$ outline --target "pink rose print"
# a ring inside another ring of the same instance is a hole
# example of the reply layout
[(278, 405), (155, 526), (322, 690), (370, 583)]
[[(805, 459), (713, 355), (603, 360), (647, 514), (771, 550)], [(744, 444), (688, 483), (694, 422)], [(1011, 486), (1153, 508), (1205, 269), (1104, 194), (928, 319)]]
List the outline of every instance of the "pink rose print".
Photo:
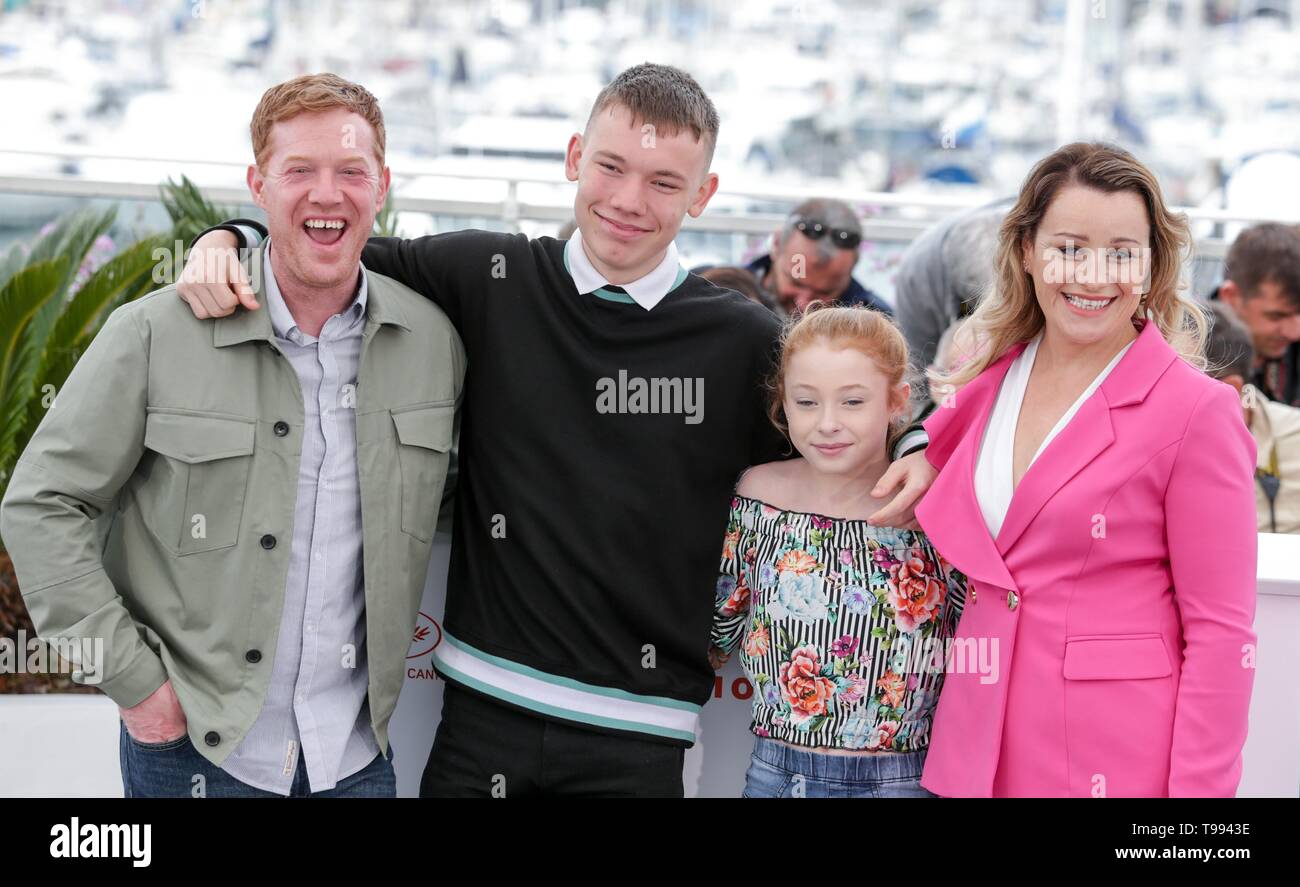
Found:
[(778, 681), (783, 698), (792, 707), (792, 720), (796, 723), (803, 723), (814, 717), (825, 715), (827, 711), (827, 702), (834, 696), (835, 684), (827, 678), (820, 676), (820, 665), (818, 652), (814, 646), (808, 645), (794, 650), (789, 661), (781, 664)]
[(912, 554), (904, 562), (892, 564), (889, 568), (888, 599), (895, 611), (895, 623), (900, 631), (909, 633), (931, 620), (945, 598), (945, 585), (934, 572), (934, 566)]

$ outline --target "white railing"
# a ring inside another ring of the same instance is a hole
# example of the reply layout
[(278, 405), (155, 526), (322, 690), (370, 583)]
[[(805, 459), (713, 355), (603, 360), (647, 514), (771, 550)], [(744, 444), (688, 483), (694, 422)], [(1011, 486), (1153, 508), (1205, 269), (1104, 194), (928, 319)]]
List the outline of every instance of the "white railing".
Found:
[[(572, 185), (556, 175), (542, 175), (534, 164), (518, 172), (485, 172), (467, 168), (475, 159), (459, 157), (399, 164), (401, 172), (393, 175), (393, 194), (401, 211), (443, 216), (494, 219), (515, 231), (523, 221), (562, 223), (572, 217)], [(770, 234), (784, 221), (784, 213), (756, 210), (751, 207), (791, 206), (813, 195), (829, 194), (863, 209), (864, 240), (907, 243), (943, 216), (987, 202), (979, 196), (918, 194), (846, 190), (835, 181), (811, 181), (803, 185), (786, 185), (726, 187), (726, 181), (708, 211), (697, 219), (687, 218), (683, 228), (690, 231), (756, 235)], [(0, 194), (157, 202), (160, 180), (184, 170), (220, 170), (220, 181), (240, 181), (245, 166), (224, 161), (130, 156), (62, 149), (46, 151), (0, 149)], [(141, 181), (64, 175), (5, 173), (14, 168), (5, 158), (35, 158), (71, 161), (109, 161), (140, 165)], [(1234, 223), (1253, 223), (1267, 220), (1294, 221), (1298, 219), (1266, 219), (1227, 210), (1190, 207), (1175, 207), (1187, 215), (1195, 230)], [(457, 183), (457, 193), (481, 183), (485, 197), (412, 197), (410, 191), (422, 183), (425, 191), (441, 183)], [(247, 189), (223, 185), (203, 186), (204, 194), (218, 203), (249, 204)], [(1228, 246), (1219, 235), (1198, 236), (1195, 250), (1201, 258), (1220, 259)]]

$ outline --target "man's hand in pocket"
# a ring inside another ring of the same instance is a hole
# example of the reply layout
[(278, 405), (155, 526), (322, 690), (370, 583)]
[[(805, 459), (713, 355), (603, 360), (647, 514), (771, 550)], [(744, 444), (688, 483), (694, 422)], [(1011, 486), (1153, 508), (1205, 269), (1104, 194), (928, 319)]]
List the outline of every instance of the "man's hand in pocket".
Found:
[(154, 693), (138, 704), (130, 708), (119, 708), (121, 717), (130, 736), (142, 743), (161, 743), (180, 738), (187, 732), (187, 719), (172, 686), (168, 679)]

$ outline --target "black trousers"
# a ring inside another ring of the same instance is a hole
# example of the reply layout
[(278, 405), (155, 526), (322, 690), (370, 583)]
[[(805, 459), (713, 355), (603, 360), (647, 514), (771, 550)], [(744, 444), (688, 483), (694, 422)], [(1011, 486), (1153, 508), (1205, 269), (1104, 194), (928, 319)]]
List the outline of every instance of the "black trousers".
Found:
[(545, 796), (632, 797), (683, 797), (684, 748), (627, 735), (607, 734), (523, 712), (455, 684), (446, 681), (441, 721), (421, 782), (420, 797), (516, 797)]

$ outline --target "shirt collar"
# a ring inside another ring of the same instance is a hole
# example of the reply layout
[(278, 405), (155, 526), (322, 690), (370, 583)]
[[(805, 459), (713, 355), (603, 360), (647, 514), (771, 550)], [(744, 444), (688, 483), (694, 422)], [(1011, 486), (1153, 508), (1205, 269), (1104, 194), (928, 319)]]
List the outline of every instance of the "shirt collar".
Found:
[[(638, 280), (618, 285), (634, 301), (647, 311), (651, 310), (670, 292), (677, 286), (685, 275), (680, 265), (675, 242), (670, 242), (662, 260), (653, 270)], [(583, 245), (580, 230), (575, 230), (565, 247), (565, 264), (580, 294), (594, 293), (613, 284), (593, 266)]]
[[(284, 300), (273, 271), (269, 237), (263, 250), (264, 264), (265, 289), (273, 332), (279, 338), (293, 341), (297, 344), (309, 344), (318, 340), (304, 333), (298, 326)], [(340, 313), (345, 322), (345, 329), (350, 328), (366, 314), (368, 298), (367, 276), (364, 266), (359, 263), (359, 283), (357, 292), (351, 304)]]

